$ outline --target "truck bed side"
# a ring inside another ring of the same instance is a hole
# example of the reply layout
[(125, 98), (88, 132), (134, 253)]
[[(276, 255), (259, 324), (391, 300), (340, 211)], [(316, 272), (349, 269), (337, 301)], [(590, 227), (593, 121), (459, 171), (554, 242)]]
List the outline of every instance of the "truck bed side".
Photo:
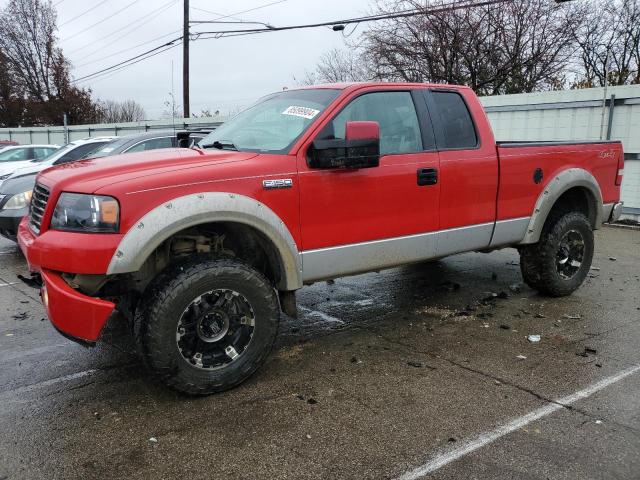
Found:
[[(578, 196), (583, 195), (590, 204), (590, 215), (594, 229), (598, 228), (600, 223), (607, 220), (612, 204), (620, 199), (620, 186), (617, 180), (620, 160), (623, 156), (621, 142), (601, 142), (497, 142), (497, 149), (500, 162), (500, 177), (497, 207), (497, 221), (528, 217), (532, 218), (529, 227), (531, 231), (536, 216), (547, 215), (550, 209), (560, 196), (573, 189), (572, 193)], [(528, 231), (524, 243), (536, 242), (540, 233)], [(543, 219), (536, 222), (540, 225), (544, 223)]]

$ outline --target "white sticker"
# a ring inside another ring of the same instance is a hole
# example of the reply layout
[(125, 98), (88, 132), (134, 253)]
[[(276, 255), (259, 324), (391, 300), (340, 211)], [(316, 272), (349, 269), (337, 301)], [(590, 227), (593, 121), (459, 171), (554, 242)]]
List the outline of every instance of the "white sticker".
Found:
[(320, 111), (312, 108), (299, 106), (290, 106), (281, 113), (284, 115), (290, 115), (310, 119), (314, 118)]

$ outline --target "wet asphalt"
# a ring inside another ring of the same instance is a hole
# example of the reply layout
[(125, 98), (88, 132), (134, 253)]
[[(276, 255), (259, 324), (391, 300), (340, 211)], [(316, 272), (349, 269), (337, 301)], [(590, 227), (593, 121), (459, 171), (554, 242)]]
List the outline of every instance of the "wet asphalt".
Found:
[[(509, 249), (487, 254), (465, 254), (438, 261), (315, 284), (298, 292), (300, 319), (283, 318), (276, 347), (265, 366), (246, 383), (232, 391), (204, 398), (191, 398), (169, 391), (148, 377), (121, 325), (110, 325), (104, 341), (90, 350), (62, 338), (47, 322), (36, 291), (20, 282), (15, 275), (27, 273), (20, 251), (9, 241), (0, 241), (0, 479), (162, 479), (397, 478), (437, 457), (446, 461), (427, 476), (440, 479), (474, 478), (640, 479), (640, 372), (633, 373), (590, 395), (477, 447), (451, 460), (451, 453), (521, 417), (640, 364), (640, 231), (605, 227), (597, 233), (595, 265), (584, 286), (569, 298), (544, 298), (521, 283), (517, 252)], [(542, 335), (539, 343), (528, 342), (527, 335)]]

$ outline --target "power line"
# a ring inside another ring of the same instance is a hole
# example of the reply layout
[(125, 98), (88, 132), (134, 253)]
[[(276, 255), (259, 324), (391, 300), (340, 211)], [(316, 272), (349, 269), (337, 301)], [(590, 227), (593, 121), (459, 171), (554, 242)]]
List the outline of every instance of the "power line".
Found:
[(95, 41), (69, 52), (70, 53), (78, 52), (90, 47), (95, 46), (95, 44), (113, 36), (130, 27), (135, 25), (135, 28), (103, 46), (100, 49), (86, 55), (77, 61), (81, 61), (92, 56), (97, 53), (100, 53), (103, 49), (116, 43), (124, 37), (137, 30), (136, 29), (152, 20), (165, 11), (173, 6), (179, 0), (170, 0), (170, 1), (162, 5), (156, 9), (146, 13), (142, 16), (137, 18), (131, 22), (103, 36)]
[[(148, 44), (160, 39), (175, 35), (181, 32), (181, 30), (176, 30), (149, 40), (131, 47), (126, 48), (118, 51), (106, 56), (101, 57), (101, 58), (94, 60), (77, 65), (73, 64), (76, 68), (102, 61), (125, 52), (128, 52), (137, 48)], [(82, 58), (88, 58), (99, 52), (95, 52), (87, 56)]]
[[(168, 46), (175, 46), (181, 43), (183, 37), (178, 37), (174, 39), (161, 45), (135, 56), (100, 70), (73, 80), (74, 82), (78, 82), (108, 71), (112, 70), (118, 67), (145, 56), (151, 53), (155, 52)], [(148, 58), (154, 55), (150, 55)]]
[(64, 38), (65, 42), (81, 34), (102, 23), (106, 20), (115, 16), (139, 2), (141, 0), (134, 0), (125, 6), (119, 10), (109, 15), (109, 17), (103, 19), (95, 23), (76, 33), (68, 37)]
[[(143, 58), (137, 60), (104, 73), (98, 74), (96, 73), (88, 79), (92, 81), (97, 80), (102, 80), (110, 77), (121, 70), (125, 69), (131, 66), (165, 52), (174, 48), (180, 45), (182, 41), (176, 43)], [(73, 80), (72, 83), (76, 83), (86, 81), (89, 76), (85, 76), (78, 79)]]
[[(225, 17), (225, 14), (223, 14), (200, 8), (192, 6), (191, 5), (190, 9), (213, 15), (217, 17), (217, 19), (224, 17)], [(238, 20), (243, 20), (239, 18), (232, 16), (226, 16), (226, 18), (230, 18)]]
[[(409, 17), (419, 15), (429, 15), (449, 11), (493, 5), (503, 3), (511, 2), (514, 0), (487, 0), (476, 3), (470, 0), (464, 2), (453, 2), (445, 6), (434, 7), (426, 9), (412, 9), (394, 13), (374, 15), (356, 18), (338, 20), (318, 23), (294, 25), (279, 27), (214, 31), (196, 32), (196, 39), (204, 39), (217, 38), (282, 31), (333, 26), (372, 22), (383, 20)], [(212, 35), (207, 37), (201, 37), (201, 35)], [(215, 21), (201, 23), (216, 23)]]
[[(463, 2), (455, 1), (442, 6), (425, 9), (414, 9), (386, 14), (382, 14), (327, 22), (258, 29), (234, 30), (228, 30), (216, 32), (198, 32), (196, 39), (206, 39), (255, 34), (269, 32), (322, 27), (327, 26), (354, 24), (398, 18), (403, 18), (420, 15), (428, 15), (448, 11), (492, 5), (510, 2), (514, 0), (491, 0), (477, 1), (467, 0)], [(134, 64), (152, 57), (180, 44), (183, 38), (181, 36), (147, 51), (118, 63), (74, 80), (76, 82), (96, 77), (116, 69), (120, 70)], [(287, 0), (281, 0), (264, 6), (281, 3)], [(201, 35), (213, 35), (209, 37), (201, 37)]]
[[(162, 48), (178, 40), (182, 40), (182, 35), (164, 44), (125, 60), (119, 63), (98, 71), (78, 78), (73, 81), (77, 82), (89, 79), (115, 69), (118, 71), (129, 66), (129, 65), (124, 65), (123, 67), (119, 67), (122, 65), (137, 59), (152, 52), (155, 52), (158, 48)], [(287, 1), (288, 0), (279, 0), (275, 1), (249, 9), (243, 11), (225, 15), (219, 18), (231, 18), (239, 14), (246, 13), (260, 9), (264, 8)], [(151, 40), (142, 44), (138, 45), (139, 46), (150, 43), (154, 40)], [(131, 65), (143, 60), (147, 58), (143, 58), (142, 59), (134, 62), (130, 64)], [(169, 36), (169, 34), (163, 36), (158, 38)], [(112, 32), (112, 34), (107, 35), (110, 36), (116, 32)], [(148, 58), (156, 55), (150, 55)], [(87, 59), (87, 56), (83, 57)], [(94, 63), (93, 61), (89, 63)], [(114, 54), (110, 56), (114, 56)]]
[[(227, 18), (233, 18), (234, 16), (255, 11), (261, 9), (278, 4), (286, 2), (288, 0), (278, 0), (273, 2), (249, 9), (242, 11), (236, 12), (232, 14), (224, 15), (217, 18), (214, 20), (221, 20)], [(191, 7), (192, 8), (206, 12), (215, 15), (219, 15), (214, 12), (209, 11), (201, 8)]]
[(96, 9), (106, 2), (108, 0), (103, 0), (103, 1), (92, 7), (80, 14), (64, 22), (59, 25), (61, 27), (65, 25), (74, 21), (79, 18)]

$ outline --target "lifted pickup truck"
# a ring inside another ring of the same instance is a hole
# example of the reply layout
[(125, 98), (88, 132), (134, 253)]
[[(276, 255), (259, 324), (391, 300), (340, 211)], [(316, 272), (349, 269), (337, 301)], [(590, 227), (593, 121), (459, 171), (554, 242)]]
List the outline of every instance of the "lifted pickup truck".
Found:
[(522, 274), (526, 283), (542, 293), (554, 296), (568, 295), (581, 285), (590, 267), (594, 249), (593, 230), (620, 215), (619, 195), (623, 171), (622, 145), (617, 142), (522, 142), (496, 143), (482, 107), (472, 91), (465, 87), (422, 84), (333, 84), (270, 94), (204, 138), (196, 148), (164, 150), (130, 155), (125, 163), (116, 157), (88, 160), (49, 169), (40, 174), (31, 199), (30, 215), (21, 222), (17, 238), (32, 271), (42, 276), (42, 298), (52, 324), (64, 335), (89, 343), (96, 342), (109, 318), (128, 318), (146, 364), (166, 385), (191, 394), (205, 394), (232, 388), (250, 376), (265, 361), (276, 336), (281, 311), (296, 316), (295, 290), (313, 282), (468, 252), (513, 247), (520, 251)]

